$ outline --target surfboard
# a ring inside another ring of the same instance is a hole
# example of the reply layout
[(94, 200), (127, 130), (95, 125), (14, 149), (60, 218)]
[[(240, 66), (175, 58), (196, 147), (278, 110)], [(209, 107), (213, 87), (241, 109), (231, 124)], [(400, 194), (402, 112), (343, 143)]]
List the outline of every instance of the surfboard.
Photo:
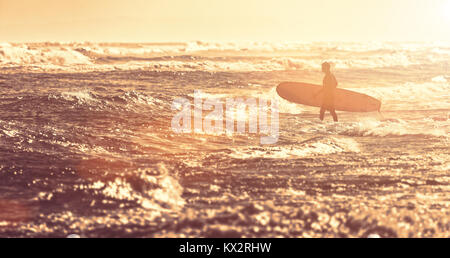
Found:
[[(322, 103), (322, 94), (316, 95), (323, 86), (313, 84), (298, 82), (282, 82), (277, 86), (276, 91), (280, 97), (291, 102), (316, 107), (320, 107)], [(382, 102), (368, 95), (345, 89), (337, 88), (335, 92), (335, 109), (339, 111), (358, 112), (371, 112), (380, 110), (381, 104)]]

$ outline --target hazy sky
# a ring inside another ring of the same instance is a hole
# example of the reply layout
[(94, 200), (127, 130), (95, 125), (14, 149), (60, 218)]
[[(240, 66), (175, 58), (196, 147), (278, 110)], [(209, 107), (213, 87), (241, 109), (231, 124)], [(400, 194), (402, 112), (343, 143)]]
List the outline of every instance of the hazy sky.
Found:
[(382, 40), (397, 41), (424, 40), (431, 41), (435, 40), (450, 41), (450, 0), (270, 0), (84, 0), (0, 0), (0, 41), (130, 41), (222, 40), (339, 40), (351, 41)]

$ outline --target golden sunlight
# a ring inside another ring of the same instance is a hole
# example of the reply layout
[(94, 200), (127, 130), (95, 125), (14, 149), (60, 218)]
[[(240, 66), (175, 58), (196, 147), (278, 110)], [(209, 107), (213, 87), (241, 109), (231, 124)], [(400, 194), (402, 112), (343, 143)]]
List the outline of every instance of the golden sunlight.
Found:
[(400, 0), (396, 1), (386, 0), (371, 1), (349, 0), (298, 1), (290, 0), (253, 0), (241, 1), (237, 0), (221, 1), (197, 0), (171, 0), (167, 1), (159, 0), (146, 1), (142, 0), (117, 0), (113, 1), (99, 0), (59, 1), (53, 0), (27, 1), (0, 0), (0, 41), (86, 41), (141, 42), (195, 40), (268, 40), (272, 41), (289, 40), (326, 40), (360, 41), (375, 40), (401, 41), (418, 40), (449, 40), (448, 28), (441, 26), (443, 19), (450, 20), (450, 5), (448, 0), (427, 1), (417, 0)]

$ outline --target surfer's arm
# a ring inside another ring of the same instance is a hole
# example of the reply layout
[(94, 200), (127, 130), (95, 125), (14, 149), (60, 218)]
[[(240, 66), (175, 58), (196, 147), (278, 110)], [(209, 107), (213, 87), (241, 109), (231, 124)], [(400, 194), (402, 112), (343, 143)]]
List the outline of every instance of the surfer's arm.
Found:
[(325, 76), (323, 80), (322, 88), (313, 95), (314, 99), (315, 98), (323, 92), (326, 84), (327, 82), (327, 77)]
[(321, 89), (314, 94), (314, 98), (315, 98), (323, 92), (323, 86)]

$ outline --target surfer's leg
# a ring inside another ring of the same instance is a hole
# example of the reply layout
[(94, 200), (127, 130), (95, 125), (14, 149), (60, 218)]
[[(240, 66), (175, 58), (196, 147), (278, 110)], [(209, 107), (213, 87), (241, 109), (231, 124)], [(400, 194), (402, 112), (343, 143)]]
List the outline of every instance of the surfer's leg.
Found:
[(321, 121), (323, 121), (326, 109), (325, 109), (323, 105), (320, 110), (320, 116), (319, 116)]
[(332, 108), (331, 107), (330, 112), (333, 118), (334, 122), (338, 122), (338, 118), (334, 108)]

